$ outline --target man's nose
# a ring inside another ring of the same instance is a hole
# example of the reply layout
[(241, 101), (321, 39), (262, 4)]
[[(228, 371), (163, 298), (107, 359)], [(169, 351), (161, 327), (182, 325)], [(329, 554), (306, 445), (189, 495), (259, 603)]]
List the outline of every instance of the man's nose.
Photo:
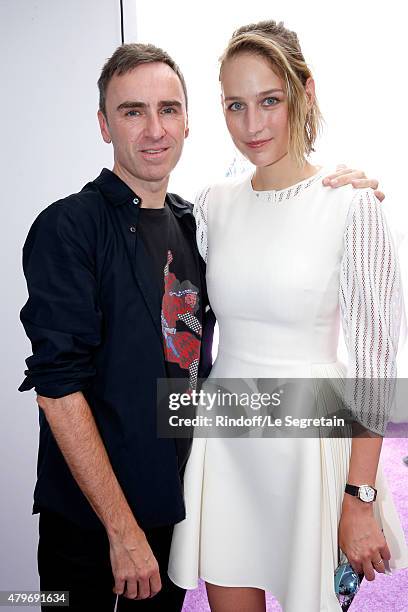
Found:
[(165, 132), (163, 125), (161, 116), (157, 113), (153, 113), (148, 116), (145, 126), (145, 132), (147, 136), (155, 140), (159, 140), (163, 136)]
[(254, 135), (263, 130), (263, 119), (262, 112), (259, 108), (255, 107), (250, 107), (249, 105), (247, 112), (247, 130), (249, 134)]

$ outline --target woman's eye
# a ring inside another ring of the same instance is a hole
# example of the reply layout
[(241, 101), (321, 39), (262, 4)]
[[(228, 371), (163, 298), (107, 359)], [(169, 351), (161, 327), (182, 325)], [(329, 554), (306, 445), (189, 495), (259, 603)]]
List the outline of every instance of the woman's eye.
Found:
[(266, 106), (272, 106), (279, 102), (279, 101), (277, 98), (273, 97), (269, 97), (265, 99), (263, 103)]
[(229, 110), (236, 111), (240, 110), (244, 107), (243, 106), (240, 102), (234, 102), (229, 106)]

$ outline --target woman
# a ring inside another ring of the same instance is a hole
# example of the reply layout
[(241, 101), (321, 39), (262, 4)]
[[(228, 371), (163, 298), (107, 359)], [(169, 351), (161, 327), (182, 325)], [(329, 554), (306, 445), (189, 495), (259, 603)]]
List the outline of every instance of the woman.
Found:
[[(354, 378), (391, 379), (395, 376), (395, 356), (398, 337), (399, 271), (392, 242), (381, 209), (371, 190), (326, 190), (320, 179), (328, 173), (307, 161), (319, 129), (320, 116), (312, 76), (304, 60), (296, 35), (275, 22), (263, 22), (237, 29), (221, 59), (220, 77), (225, 120), (234, 143), (256, 168), (253, 174), (204, 189), (195, 204), (199, 245), (207, 263), (208, 292), (220, 329), (219, 351), (210, 378)], [(391, 567), (408, 567), (408, 554), (399, 522), (378, 463), (388, 413), (379, 394), (391, 391), (372, 387), (366, 395), (357, 385), (347, 396), (354, 418), (372, 432), (372, 437), (320, 438), (281, 437), (257, 439), (195, 438), (185, 474), (186, 519), (175, 527), (169, 569), (171, 580), (186, 588), (196, 588), (198, 576), (205, 579), (212, 612), (265, 611), (264, 590), (273, 592), (286, 612), (340, 611), (333, 587), (333, 573), (339, 561), (339, 546), (356, 570), (370, 580), (390, 562)], [(364, 501), (344, 492), (346, 483), (356, 486), (367, 485), (378, 490), (377, 501)], [(341, 314), (349, 358), (347, 369), (337, 361), (338, 315)]]

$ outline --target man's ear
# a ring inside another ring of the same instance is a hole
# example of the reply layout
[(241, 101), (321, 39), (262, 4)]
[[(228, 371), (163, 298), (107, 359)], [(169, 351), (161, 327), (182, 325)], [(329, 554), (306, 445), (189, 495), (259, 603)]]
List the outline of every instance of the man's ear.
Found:
[(112, 141), (109, 130), (109, 128), (107, 120), (103, 112), (99, 110), (98, 111), (97, 116), (98, 118), (100, 129), (104, 142), (109, 143), (113, 142)]
[(309, 77), (306, 82), (305, 87), (306, 94), (308, 101), (308, 108), (310, 109), (313, 105), (314, 102), (316, 98), (315, 89), (315, 82), (313, 78)]
[(185, 138), (187, 138), (189, 134), (189, 125), (188, 114), (186, 115), (185, 130)]

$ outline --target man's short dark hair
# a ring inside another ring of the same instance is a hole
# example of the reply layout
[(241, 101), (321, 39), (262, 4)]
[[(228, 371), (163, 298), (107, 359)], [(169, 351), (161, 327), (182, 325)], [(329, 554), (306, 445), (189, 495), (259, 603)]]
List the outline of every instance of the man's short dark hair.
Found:
[(179, 78), (183, 88), (187, 108), (188, 101), (186, 84), (182, 73), (179, 67), (167, 52), (151, 44), (135, 43), (130, 44), (124, 44), (117, 48), (113, 55), (107, 61), (103, 67), (98, 83), (99, 93), (99, 110), (106, 116), (106, 93), (108, 85), (114, 75), (121, 75), (135, 69), (138, 65), (156, 62), (161, 62), (166, 64), (176, 73)]

